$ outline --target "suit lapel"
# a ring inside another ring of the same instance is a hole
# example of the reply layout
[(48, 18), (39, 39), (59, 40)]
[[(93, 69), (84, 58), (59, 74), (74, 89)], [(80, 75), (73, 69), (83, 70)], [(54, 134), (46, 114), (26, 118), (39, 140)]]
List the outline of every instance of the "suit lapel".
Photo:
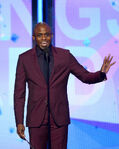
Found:
[(54, 59), (54, 63), (51, 74), (49, 79), (50, 83), (50, 86), (53, 80), (53, 76), (55, 75), (55, 69), (58, 63), (58, 59), (57, 55), (58, 55), (55, 47), (52, 46), (52, 52)]

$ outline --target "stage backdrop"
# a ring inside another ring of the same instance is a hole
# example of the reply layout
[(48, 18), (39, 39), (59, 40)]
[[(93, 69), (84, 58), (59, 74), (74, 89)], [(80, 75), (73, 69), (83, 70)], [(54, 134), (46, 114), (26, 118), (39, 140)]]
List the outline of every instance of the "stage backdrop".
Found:
[(107, 81), (98, 84), (92, 85), (88, 85), (83, 83), (71, 74), (68, 85), (68, 94), (70, 106), (70, 114), (72, 119), (72, 123), (70, 126), (68, 149), (73, 149), (71, 148), (80, 149), (98, 149), (109, 148), (111, 149), (117, 146), (119, 147), (119, 109), (119, 0), (56, 0), (55, 2), (55, 40), (56, 46), (68, 49), (85, 68), (90, 71), (94, 72), (101, 69), (101, 67), (104, 57), (110, 54), (114, 56), (114, 58), (117, 62), (111, 69), (107, 76)]
[[(70, 51), (84, 67), (90, 71), (95, 71), (100, 69), (104, 57), (110, 53), (117, 62), (110, 71), (107, 76), (108, 80), (102, 83), (94, 85), (88, 85), (84, 84), (71, 75), (68, 85), (68, 93), (70, 106), (71, 124), (69, 128), (68, 145), (68, 149), (115, 149), (119, 148), (119, 77), (119, 63), (118, 65), (119, 57), (118, 53), (119, 47), (119, 0), (90, 0), (92, 1), (84, 0), (55, 0), (55, 33), (56, 46), (62, 47), (70, 50)], [(28, 144), (19, 138), (16, 133), (16, 129), (13, 110), (13, 97), (15, 73), (18, 55), (28, 49), (32, 46), (31, 42), (32, 32), (31, 0), (0, 0), (0, 73), (0, 143), (0, 149), (27, 149), (29, 148)], [(41, 6), (39, 2), (39, 10), (41, 13)], [(27, 128), (26, 130), (26, 138), (28, 138)]]
[[(16, 133), (16, 129), (13, 110), (13, 97), (14, 85), (16, 66), (18, 58), (18, 55), (23, 52), (30, 48), (31, 48), (32, 44), (32, 12), (32, 6), (32, 1), (30, 0), (0, 0), (0, 149), (27, 149), (29, 148), (28, 144), (19, 138)], [(26, 134), (27, 138), (28, 138), (27, 132)]]

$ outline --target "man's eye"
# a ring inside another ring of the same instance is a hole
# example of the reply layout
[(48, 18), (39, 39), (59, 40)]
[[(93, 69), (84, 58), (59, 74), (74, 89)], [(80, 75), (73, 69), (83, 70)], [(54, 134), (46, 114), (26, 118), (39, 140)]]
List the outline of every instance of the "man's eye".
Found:
[(37, 37), (42, 37), (43, 36), (48, 37), (52, 34), (48, 33), (44, 33), (46, 34), (38, 34)]
[(43, 34), (38, 34), (37, 37), (41, 37), (42, 35)]
[(46, 37), (50, 36), (50, 33), (46, 33), (45, 35)]

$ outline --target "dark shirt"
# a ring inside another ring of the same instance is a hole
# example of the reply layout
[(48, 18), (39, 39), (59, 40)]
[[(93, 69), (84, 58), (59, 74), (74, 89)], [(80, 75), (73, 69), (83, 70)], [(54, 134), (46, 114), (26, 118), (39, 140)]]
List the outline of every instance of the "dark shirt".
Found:
[[(40, 47), (36, 46), (36, 51), (38, 59), (38, 62), (41, 70), (47, 83), (48, 83), (47, 80), (48, 80), (47, 75), (47, 68), (46, 64), (47, 66), (46, 62), (47, 64), (46, 59), (46, 52), (42, 49)], [(48, 48), (49, 62), (49, 77), (50, 77), (54, 64), (54, 60), (52, 51), (51, 44)]]

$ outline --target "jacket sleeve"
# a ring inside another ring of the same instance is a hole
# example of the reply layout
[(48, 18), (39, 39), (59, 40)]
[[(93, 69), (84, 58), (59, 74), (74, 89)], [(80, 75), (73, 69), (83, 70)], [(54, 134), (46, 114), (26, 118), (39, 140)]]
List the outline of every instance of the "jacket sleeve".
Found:
[(70, 72), (74, 75), (80, 80), (85, 83), (91, 84), (100, 82), (107, 79), (106, 76), (106, 74), (105, 73), (100, 71), (94, 72), (90, 72), (85, 69), (81, 64), (79, 64), (75, 57), (70, 53), (69, 56), (70, 54), (69, 58), (70, 56), (69, 61), (69, 66)]
[(24, 118), (24, 107), (25, 101), (26, 85), (26, 76), (24, 67), (21, 56), (19, 56), (17, 64), (16, 73), (15, 85), (14, 90), (14, 110), (15, 114), (16, 126), (19, 124), (23, 124)]

